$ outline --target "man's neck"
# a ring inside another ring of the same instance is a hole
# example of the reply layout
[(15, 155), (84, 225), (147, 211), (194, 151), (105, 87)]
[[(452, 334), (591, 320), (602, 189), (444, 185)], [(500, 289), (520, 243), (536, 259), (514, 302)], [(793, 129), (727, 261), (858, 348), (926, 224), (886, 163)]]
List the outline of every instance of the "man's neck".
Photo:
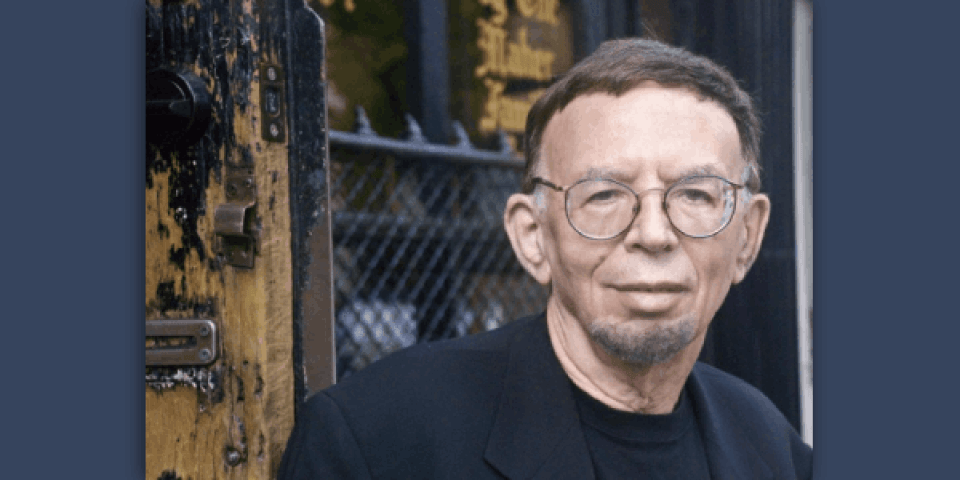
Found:
[(581, 389), (599, 401), (618, 410), (649, 414), (666, 414), (672, 412), (677, 403), (686, 380), (696, 361), (703, 342), (702, 335), (671, 359), (658, 365), (640, 366), (629, 364), (611, 356), (591, 340), (583, 328), (571, 314), (564, 311), (552, 297), (546, 313), (551, 345), (568, 377)]

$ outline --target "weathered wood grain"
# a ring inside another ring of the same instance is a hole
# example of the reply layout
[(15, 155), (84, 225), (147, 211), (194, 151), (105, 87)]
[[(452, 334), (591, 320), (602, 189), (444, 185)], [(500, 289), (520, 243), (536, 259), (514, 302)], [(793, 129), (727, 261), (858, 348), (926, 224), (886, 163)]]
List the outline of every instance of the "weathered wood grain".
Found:
[[(190, 146), (147, 146), (145, 233), (145, 318), (211, 318), (217, 323), (222, 340), (219, 359), (207, 369), (215, 379), (204, 388), (181, 384), (168, 388), (145, 387), (146, 431), (145, 478), (220, 479), (268, 479), (274, 475), (294, 419), (293, 321), (288, 144), (265, 142), (260, 135), (259, 63), (280, 61), (282, 44), (261, 42), (262, 33), (276, 18), (264, 18), (264, 12), (254, 0), (170, 2), (151, 0), (147, 3), (147, 68), (180, 68), (194, 73), (205, 81), (214, 99), (211, 125), (198, 143)], [(225, 202), (223, 171), (228, 166), (253, 166), (257, 186), (256, 221), (261, 233), (254, 269), (243, 269), (224, 264), (217, 258), (213, 219), (216, 206)]]

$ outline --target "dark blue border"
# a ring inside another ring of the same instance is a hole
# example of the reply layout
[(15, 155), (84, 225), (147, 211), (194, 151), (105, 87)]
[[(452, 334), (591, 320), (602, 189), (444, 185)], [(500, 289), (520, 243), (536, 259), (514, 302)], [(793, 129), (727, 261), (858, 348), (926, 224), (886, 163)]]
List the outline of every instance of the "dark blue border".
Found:
[(142, 321), (143, 315), (143, 91), (143, 3), (117, 0), (80, 1), (56, 0), (41, 2), (13, 2), (4, 5), (2, 34), (3, 55), (3, 112), (2, 187), (3, 301), (3, 358), (4, 478), (143, 478), (144, 452)]
[[(954, 433), (958, 426), (955, 349), (960, 332), (957, 298), (956, 196), (958, 172), (956, 6), (930, 1), (884, 2), (816, 1), (814, 16), (815, 362), (815, 459), (816, 479), (949, 478), (956, 474)], [(14, 443), (6, 447), (5, 478), (142, 478), (144, 451), (141, 330), (143, 289), (142, 136), (143, 5), (133, 1), (11, 2), (4, 7), (4, 97), (3, 202), (4, 304), (5, 436)]]
[(864, 479), (955, 478), (958, 418), (956, 352), (960, 331), (958, 260), (955, 232), (958, 167), (958, 103), (956, 33), (957, 5), (929, 1), (897, 2), (822, 1), (814, 4), (814, 241), (815, 479)]

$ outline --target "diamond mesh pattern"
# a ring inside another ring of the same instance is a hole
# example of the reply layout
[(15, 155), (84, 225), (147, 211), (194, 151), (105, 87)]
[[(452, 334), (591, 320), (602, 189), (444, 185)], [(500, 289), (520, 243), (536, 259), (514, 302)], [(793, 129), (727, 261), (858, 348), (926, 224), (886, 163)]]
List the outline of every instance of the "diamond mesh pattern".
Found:
[(415, 343), (455, 337), (493, 329), (513, 319), (540, 311), (545, 304), (547, 290), (536, 283), (518, 264), (502, 226), (502, 216), (507, 197), (519, 188), (521, 172), (508, 167), (455, 164), (443, 161), (393, 156), (388, 152), (331, 145), (331, 199), (333, 225), (337, 360), (338, 379), (345, 377), (396, 350)]

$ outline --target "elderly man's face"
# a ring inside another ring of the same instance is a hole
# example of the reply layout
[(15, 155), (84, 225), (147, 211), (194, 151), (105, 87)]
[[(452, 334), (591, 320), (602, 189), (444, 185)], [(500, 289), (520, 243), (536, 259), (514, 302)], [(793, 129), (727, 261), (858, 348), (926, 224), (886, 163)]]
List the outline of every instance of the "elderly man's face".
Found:
[(643, 193), (649, 189), (664, 189), (683, 177), (695, 174), (715, 174), (739, 184), (745, 164), (741, 157), (738, 133), (732, 117), (716, 102), (701, 100), (688, 90), (647, 85), (617, 97), (603, 93), (578, 97), (549, 121), (543, 137), (540, 176), (565, 187), (585, 178), (612, 178), (632, 187), (641, 197), (641, 211), (626, 233), (609, 240), (590, 240), (578, 234), (566, 220), (563, 194), (543, 188), (547, 207), (541, 216), (543, 246), (554, 296), (565, 318), (575, 319), (592, 341), (618, 357), (632, 363), (655, 364), (668, 359), (694, 341), (700, 341), (733, 282), (739, 281), (746, 270), (738, 267), (738, 255), (750, 233), (743, 223), (744, 206), (738, 197), (737, 213), (728, 228), (710, 238), (689, 238), (674, 229), (661, 206), (663, 190)]

